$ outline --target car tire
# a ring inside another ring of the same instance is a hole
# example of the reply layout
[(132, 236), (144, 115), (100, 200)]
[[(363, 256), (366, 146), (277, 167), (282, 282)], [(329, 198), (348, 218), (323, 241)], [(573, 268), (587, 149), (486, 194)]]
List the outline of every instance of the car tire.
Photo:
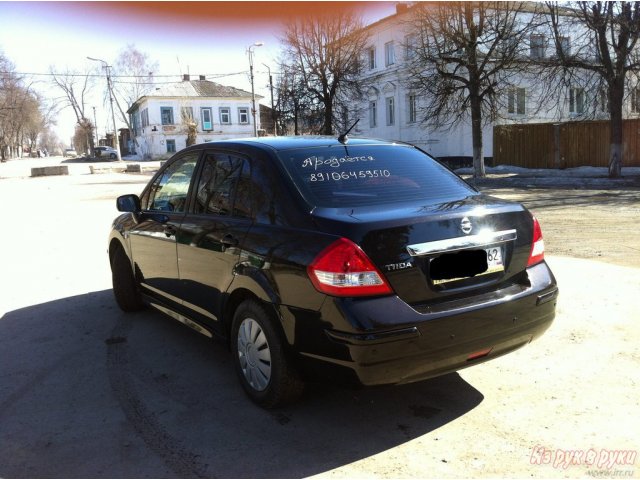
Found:
[(119, 307), (126, 312), (133, 312), (142, 310), (145, 306), (139, 289), (134, 277), (129, 259), (122, 247), (118, 247), (115, 251), (111, 261), (112, 281), (114, 296)]
[(114, 153), (111, 153), (110, 155), (110, 159), (114, 159), (118, 156)]
[(231, 347), (234, 365), (242, 386), (245, 391), (254, 402), (265, 408), (276, 408), (292, 402), (299, 398), (303, 391), (304, 384), (297, 370), (292, 364), (284, 347), (282, 336), (274, 324), (274, 319), (265, 306), (253, 300), (246, 300), (238, 307), (233, 318), (231, 333)]

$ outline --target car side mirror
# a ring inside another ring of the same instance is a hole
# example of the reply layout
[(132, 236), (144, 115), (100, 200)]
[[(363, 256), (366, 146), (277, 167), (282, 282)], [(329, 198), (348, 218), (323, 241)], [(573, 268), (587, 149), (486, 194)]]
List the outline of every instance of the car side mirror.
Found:
[(128, 212), (136, 214), (141, 212), (140, 199), (137, 195), (133, 194), (126, 194), (118, 197), (116, 202), (118, 211), (124, 212)]

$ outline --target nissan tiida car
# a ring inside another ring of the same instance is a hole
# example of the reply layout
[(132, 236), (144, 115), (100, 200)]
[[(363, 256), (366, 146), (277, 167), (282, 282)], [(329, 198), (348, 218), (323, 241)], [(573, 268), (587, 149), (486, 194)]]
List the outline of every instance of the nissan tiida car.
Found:
[(465, 368), (513, 351), (544, 333), (554, 318), (558, 290), (554, 276), (544, 260), (544, 244), (539, 223), (523, 205), (483, 195), (418, 148), (409, 145), (375, 140), (314, 137), (279, 137), (205, 143), (189, 147), (173, 156), (158, 172), (140, 195), (125, 195), (116, 200), (122, 214), (114, 221), (108, 244), (115, 298), (124, 311), (134, 311), (149, 305), (205, 335), (222, 337), (228, 342), (240, 382), (251, 399), (265, 407), (275, 407), (298, 398), (306, 379), (320, 375), (335, 381), (349, 381), (364, 385), (397, 384), (417, 381)]

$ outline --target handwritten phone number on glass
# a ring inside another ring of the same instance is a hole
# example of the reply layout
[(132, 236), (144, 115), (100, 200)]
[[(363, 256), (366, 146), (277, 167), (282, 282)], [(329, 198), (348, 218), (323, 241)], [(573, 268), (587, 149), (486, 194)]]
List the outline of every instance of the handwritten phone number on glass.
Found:
[(314, 170), (318, 170), (319, 167), (326, 166), (337, 168), (346, 163), (374, 161), (376, 159), (371, 156), (339, 157), (333, 157), (324, 159), (313, 156), (303, 160), (301, 166), (304, 168), (312, 167)]
[(309, 179), (310, 182), (339, 181), (359, 179), (378, 178), (387, 178), (391, 176), (390, 170), (361, 170), (359, 171), (348, 171), (324, 173), (318, 173), (310, 174)]

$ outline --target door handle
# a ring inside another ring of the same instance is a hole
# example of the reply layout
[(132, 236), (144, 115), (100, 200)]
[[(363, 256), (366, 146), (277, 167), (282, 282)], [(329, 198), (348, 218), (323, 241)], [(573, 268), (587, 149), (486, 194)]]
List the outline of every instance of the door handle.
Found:
[(237, 246), (239, 242), (237, 238), (230, 234), (227, 234), (223, 236), (221, 241), (222, 245), (226, 248), (233, 247)]
[(175, 236), (177, 232), (177, 230), (175, 226), (171, 225), (166, 225), (164, 228), (164, 232), (167, 237)]

